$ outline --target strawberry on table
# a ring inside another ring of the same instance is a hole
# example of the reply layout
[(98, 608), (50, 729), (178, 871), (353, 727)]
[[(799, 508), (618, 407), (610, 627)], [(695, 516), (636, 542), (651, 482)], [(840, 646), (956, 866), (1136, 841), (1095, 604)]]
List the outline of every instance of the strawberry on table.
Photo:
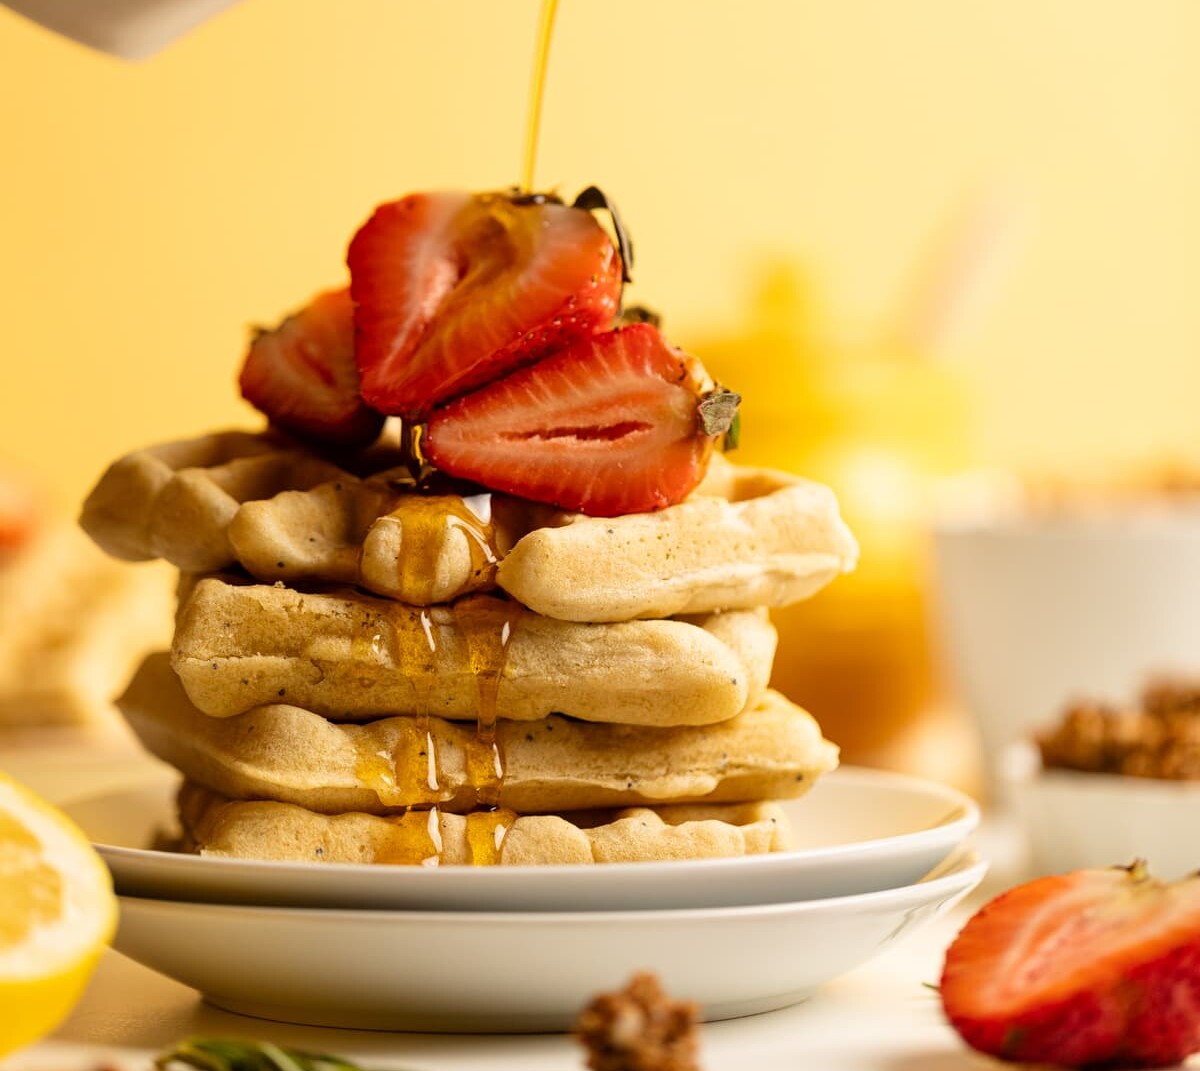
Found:
[(353, 447), (368, 444), (378, 436), (385, 417), (366, 406), (359, 394), (359, 379), (354, 357), (353, 305), (347, 288), (324, 292), (272, 330), (259, 330), (252, 341), (239, 378), (242, 395), (269, 418), (273, 425), (299, 437), (337, 446)]
[(533, 366), (510, 374), (433, 412), (423, 444), (429, 460), (444, 472), (519, 496), (602, 517), (655, 510), (681, 501), (701, 481), (715, 440), (725, 433), (736, 409), (737, 395), (713, 390), (697, 360), (668, 345), (654, 326), (643, 322), (584, 338)]
[(444, 192), (411, 195), (380, 206), (354, 237), (348, 250), (363, 398), (376, 410), (422, 421), (434, 406), (537, 360), (579, 338), (610, 326), (619, 304), (622, 270), (620, 258), (607, 234), (590, 212), (543, 197)]
[(1141, 862), (1130, 867), (1080, 871), (1036, 880), (1008, 891), (978, 911), (948, 950), (941, 985), (942, 1004), (952, 1025), (970, 1046), (1002, 1059), (1072, 1067), (1167, 1067), (1200, 1050), (1200, 876), (1169, 884), (1150, 878)]

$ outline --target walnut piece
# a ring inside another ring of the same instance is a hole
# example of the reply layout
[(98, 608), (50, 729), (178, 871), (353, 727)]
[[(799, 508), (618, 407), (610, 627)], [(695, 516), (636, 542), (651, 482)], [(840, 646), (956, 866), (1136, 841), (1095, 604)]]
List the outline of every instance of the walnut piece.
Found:
[(654, 973), (642, 972), (635, 975), (623, 991), (597, 995), (581, 1012), (576, 1022), (575, 1033), (587, 1051), (587, 1067), (594, 1071), (701, 1071), (697, 1062), (698, 1038), (698, 1006), (692, 1002), (672, 1000), (666, 995)]
[(1084, 701), (1068, 707), (1058, 724), (1036, 737), (1044, 767), (1172, 780), (1200, 780), (1200, 681), (1157, 680), (1145, 686), (1138, 708), (1125, 709)]

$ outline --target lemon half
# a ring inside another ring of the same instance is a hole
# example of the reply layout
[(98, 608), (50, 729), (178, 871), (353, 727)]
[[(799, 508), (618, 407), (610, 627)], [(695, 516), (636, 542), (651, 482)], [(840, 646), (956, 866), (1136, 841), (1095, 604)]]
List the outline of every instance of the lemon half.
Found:
[(116, 928), (117, 907), (108, 870), (79, 829), (62, 813), (0, 771), (0, 1027), (0, 1057), (51, 1032), (64, 1019), (78, 999)]

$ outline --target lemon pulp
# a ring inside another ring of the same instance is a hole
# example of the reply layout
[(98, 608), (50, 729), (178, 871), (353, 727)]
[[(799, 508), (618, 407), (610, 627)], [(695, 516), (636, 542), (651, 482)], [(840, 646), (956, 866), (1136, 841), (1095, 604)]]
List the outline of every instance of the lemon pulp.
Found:
[(0, 772), (0, 1010), (0, 1057), (49, 1033), (64, 1019), (80, 996), (116, 925), (116, 904), (107, 870), (82, 833), (59, 811), (4, 774)]

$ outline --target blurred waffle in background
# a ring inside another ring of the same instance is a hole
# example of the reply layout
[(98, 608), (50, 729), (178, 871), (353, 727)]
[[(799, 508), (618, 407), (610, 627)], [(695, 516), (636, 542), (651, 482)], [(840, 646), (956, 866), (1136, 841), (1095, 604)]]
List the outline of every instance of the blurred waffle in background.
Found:
[(55, 515), (30, 477), (14, 467), (3, 465), (0, 469), (0, 740), (9, 745), (25, 738), (43, 740), (45, 728), (83, 729), (117, 745), (128, 736), (111, 702), (124, 687), (138, 659), (169, 638), (174, 605), (170, 572), (154, 566), (131, 566), (110, 560), (69, 520)]

